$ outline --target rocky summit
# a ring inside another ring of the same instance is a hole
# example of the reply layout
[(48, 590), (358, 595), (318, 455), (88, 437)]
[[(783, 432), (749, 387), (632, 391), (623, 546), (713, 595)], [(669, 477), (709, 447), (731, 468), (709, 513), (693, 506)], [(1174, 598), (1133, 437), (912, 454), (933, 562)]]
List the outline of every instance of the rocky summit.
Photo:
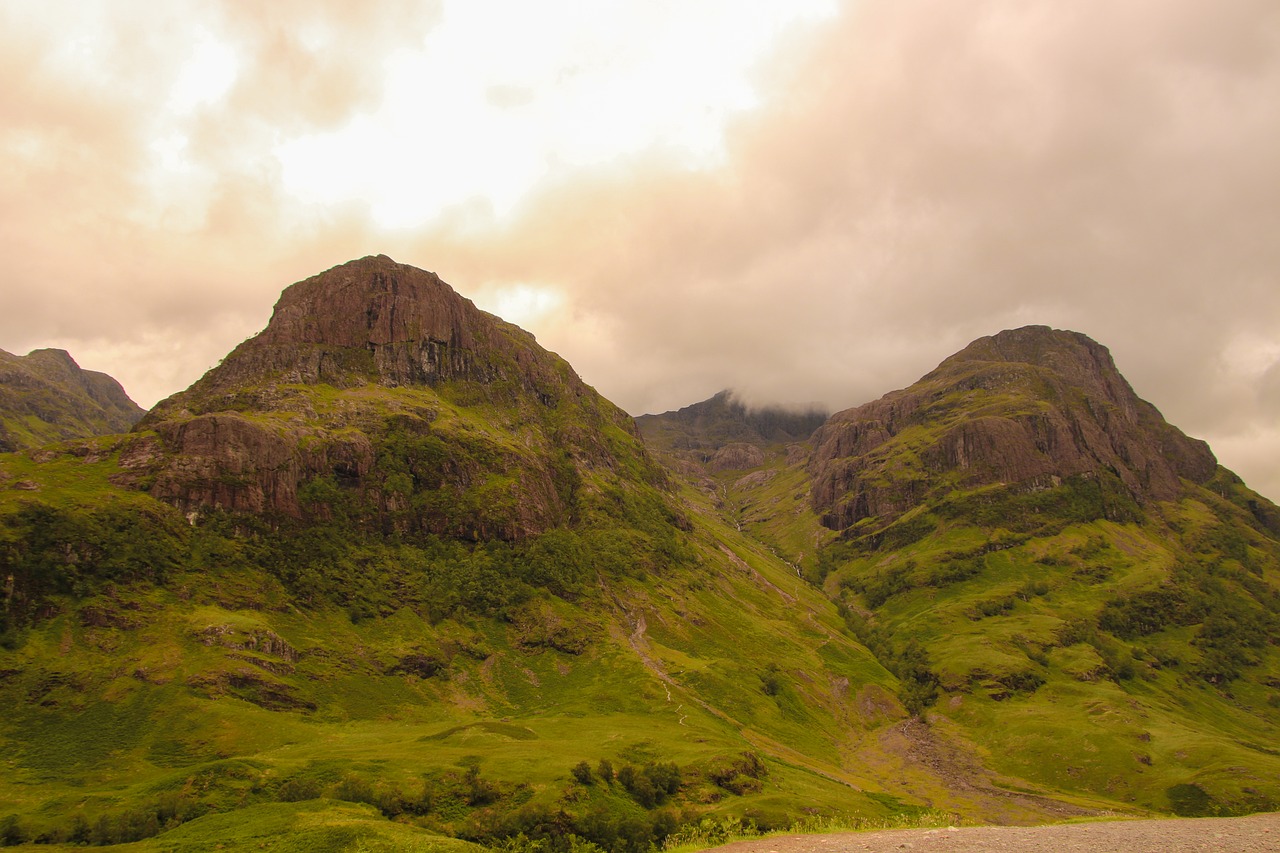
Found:
[(906, 389), (833, 416), (813, 437), (813, 500), (826, 525), (837, 530), (886, 523), (924, 502), (953, 490), (992, 486), (1023, 492), (1056, 487), (1071, 477), (1118, 481), (1119, 490), (1137, 502), (1174, 499), (1183, 493), (1183, 480), (1203, 484), (1217, 473), (1216, 461), (1208, 446), (1168, 424), (1155, 407), (1138, 397), (1116, 367), (1107, 349), (1082, 334), (1030, 325), (977, 340)]
[(424, 529), (451, 536), (518, 539), (571, 520), (582, 477), (607, 476), (625, 462), (639, 466), (651, 482), (662, 480), (639, 442), (632, 419), (586, 386), (566, 362), (539, 346), (531, 334), (478, 309), (434, 274), (377, 255), (346, 263), (285, 289), (265, 330), (240, 345), (191, 388), (159, 403), (136, 428), (150, 439), (134, 444), (122, 463), (150, 483), (151, 494), (192, 514), (211, 509), (301, 517), (331, 512), (331, 502), (316, 495), (334, 488), (370, 523), (392, 529)]
[(374, 384), (386, 387), (435, 386), (450, 382), (470, 382), (483, 389), (487, 399), (500, 400), (524, 392), (551, 409), (564, 397), (582, 395), (589, 391), (566, 364), (537, 345), (532, 335), (481, 310), (432, 273), (378, 255), (348, 262), (288, 287), (277, 302), (267, 328), (232, 351), (221, 364), (187, 390), (158, 404), (147, 419), (151, 424), (181, 410), (196, 414), (240, 408), (275, 409), (280, 386), (325, 384), (339, 389)]

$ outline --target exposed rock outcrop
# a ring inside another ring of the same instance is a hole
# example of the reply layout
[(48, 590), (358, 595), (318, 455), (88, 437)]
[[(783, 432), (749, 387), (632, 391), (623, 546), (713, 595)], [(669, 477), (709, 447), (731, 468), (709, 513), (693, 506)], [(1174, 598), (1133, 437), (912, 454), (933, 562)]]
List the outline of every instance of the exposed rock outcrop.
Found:
[(742, 442), (736, 442), (724, 446), (715, 451), (707, 462), (708, 467), (713, 471), (740, 470), (756, 467), (765, 464), (765, 454), (760, 447)]
[(357, 482), (371, 470), (375, 456), (371, 441), (363, 433), (352, 431), (331, 435), (325, 430), (263, 424), (234, 412), (204, 414), (187, 420), (161, 421), (154, 428), (172, 454), (170, 463), (157, 474), (151, 493), (159, 499), (192, 507), (215, 506), (232, 511), (298, 514), (298, 486), (316, 473), (332, 474)]
[(660, 471), (646, 456), (631, 418), (587, 386), (564, 360), (540, 347), (530, 334), (480, 310), (431, 273), (378, 256), (349, 262), (287, 288), (265, 330), (242, 344), (189, 389), (158, 404), (136, 428), (156, 435), (121, 457), (127, 471), (149, 470), (152, 494), (192, 514), (211, 508), (289, 517), (329, 515), (340, 502), (367, 523), (465, 538), (521, 539), (572, 519), (579, 485), (594, 472), (615, 473), (628, 466), (653, 484), (663, 481)]
[(260, 629), (241, 631), (230, 625), (210, 625), (196, 632), (197, 637), (201, 643), (207, 646), (219, 646), (236, 650), (246, 650), (279, 658), (290, 663), (296, 663), (300, 657), (299, 652), (286, 641), (270, 630)]
[(1217, 462), (1205, 442), (1189, 438), (1165, 421), (1155, 407), (1139, 398), (1116, 368), (1107, 349), (1080, 333), (1030, 326), (977, 340), (907, 389), (835, 415), (814, 434), (810, 471), (813, 481), (813, 502), (828, 528), (842, 530), (865, 518), (893, 519), (925, 500), (952, 490), (999, 484), (1027, 490), (1051, 486), (1068, 477), (1106, 472), (1117, 477), (1137, 503), (1178, 498), (1183, 478), (1201, 484), (1217, 472)]

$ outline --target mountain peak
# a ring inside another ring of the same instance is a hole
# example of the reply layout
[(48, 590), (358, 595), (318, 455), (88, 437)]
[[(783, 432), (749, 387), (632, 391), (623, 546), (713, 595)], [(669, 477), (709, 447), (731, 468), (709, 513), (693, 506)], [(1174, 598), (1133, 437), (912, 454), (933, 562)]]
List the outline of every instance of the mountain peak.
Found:
[(471, 301), (457, 294), (434, 273), (398, 263), (383, 254), (353, 260), (293, 285), (285, 290), (262, 337), (272, 343), (326, 344), (340, 346), (379, 346), (426, 341), (464, 345), (471, 345), (475, 326), (483, 316)]
[(59, 348), (39, 348), (31, 351), (26, 357), (31, 360), (50, 364), (56, 364), (68, 369), (79, 370), (79, 366), (67, 351)]
[(755, 466), (763, 460), (762, 449), (772, 444), (806, 441), (826, 419), (829, 412), (816, 406), (798, 408), (773, 405), (756, 406), (745, 403), (731, 390), (723, 390), (706, 400), (667, 413), (640, 416), (636, 422), (647, 444), (684, 464), (708, 465), (714, 470), (734, 469)]
[(966, 363), (991, 362), (1010, 364), (1024, 364), (1048, 370), (1074, 384), (1104, 389), (1106, 396), (1117, 402), (1134, 396), (1131, 388), (1120, 374), (1108, 349), (1088, 336), (1074, 331), (1053, 329), (1042, 325), (1030, 325), (977, 339), (957, 353), (944, 360), (936, 371), (925, 378)]
[(1115, 370), (1115, 365), (1107, 348), (1082, 333), (1068, 330), (1060, 330), (1041, 325), (1029, 325), (977, 339), (941, 364), (963, 361), (997, 361), (1029, 364), (1061, 370), (1067, 363), (1076, 362), (1082, 365), (1094, 365), (1102, 369)]
[[(1087, 391), (1116, 406), (1122, 416), (1132, 420), (1144, 415), (1164, 420), (1150, 405), (1139, 399), (1128, 382), (1118, 370), (1108, 348), (1082, 333), (1039, 325), (1029, 325), (977, 339), (941, 363), (937, 369), (924, 377), (921, 382), (957, 374), (989, 373), (993, 364), (1007, 366), (1027, 365), (1040, 371), (1037, 376)], [(996, 368), (996, 376), (1005, 372)]]
[(569, 521), (578, 507), (577, 483), (593, 478), (618, 479), (624, 471), (642, 470), (652, 483), (661, 481), (636, 436), (634, 421), (585, 384), (564, 360), (539, 346), (532, 335), (481, 310), (434, 274), (379, 255), (348, 262), (287, 287), (264, 330), (240, 345), (192, 387), (158, 404), (138, 427), (156, 432), (159, 444), (140, 442), (136, 467), (152, 471), (152, 495), (196, 514), (207, 507), (296, 517), (329, 511), (307, 496), (319, 489), (338, 488), (364, 523), (459, 537), (520, 539)]
[[(477, 308), (434, 273), (396, 262), (383, 254), (353, 260), (289, 286), (283, 292), (265, 329), (239, 346), (191, 388), (160, 403), (146, 421), (147, 425), (180, 409), (196, 412), (213, 411), (230, 405), (256, 407), (264, 404), (260, 394), (246, 401), (245, 394), (261, 386), (325, 384), (344, 389), (371, 383), (386, 387), (433, 386), (449, 381), (471, 381), (486, 386), (499, 382), (512, 382), (545, 397), (562, 386), (559, 360), (550, 363), (532, 335)], [(571, 382), (581, 385), (575, 374)]]
[(826, 512), (825, 523), (840, 530), (865, 518), (894, 519), (935, 493), (993, 485), (1023, 490), (1042, 489), (1072, 477), (1116, 477), (1133, 501), (1172, 500), (1182, 493), (1181, 479), (1203, 483), (1217, 471), (1216, 461), (1204, 442), (1191, 439), (1166, 422), (1155, 407), (1138, 397), (1117, 369), (1107, 349), (1083, 334), (1029, 325), (976, 340), (908, 388), (836, 415), (814, 436), (814, 505)]
[(1101, 345), (1086, 335), (1076, 331), (1056, 329), (1045, 325), (1030, 324), (1019, 328), (1004, 330), (995, 334), (978, 338), (948, 359), (981, 358), (989, 360), (1023, 361), (1036, 364), (1047, 353), (1081, 348), (1106, 350)]

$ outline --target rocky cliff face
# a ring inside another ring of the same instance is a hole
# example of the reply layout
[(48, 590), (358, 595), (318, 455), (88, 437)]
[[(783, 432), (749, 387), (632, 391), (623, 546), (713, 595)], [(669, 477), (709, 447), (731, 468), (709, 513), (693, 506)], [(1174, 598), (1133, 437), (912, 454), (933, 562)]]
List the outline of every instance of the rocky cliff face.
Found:
[(535, 396), (544, 406), (553, 408), (562, 397), (593, 393), (564, 362), (538, 346), (532, 335), (477, 308), (434, 274), (379, 256), (350, 261), (285, 289), (265, 330), (242, 344), (191, 388), (159, 403), (146, 419), (151, 424), (183, 411), (194, 414), (236, 408), (272, 408), (280, 385), (328, 385), (340, 389), (372, 384), (388, 387), (435, 386), (449, 382), (471, 382), (482, 387), (485, 398), (499, 403), (514, 400), (518, 391)]
[(39, 349), (22, 358), (0, 350), (0, 453), (62, 440), (126, 432), (143, 416), (143, 410), (130, 399), (117, 381), (104, 373), (82, 370), (66, 351), (54, 349)]
[(641, 446), (632, 420), (580, 380), (566, 362), (538, 346), (532, 335), (476, 308), (433, 274), (378, 255), (344, 264), (285, 289), (265, 330), (241, 345), (191, 388), (158, 404), (137, 428), (154, 436), (135, 444), (123, 464), (152, 473), (152, 494), (191, 513), (210, 508), (294, 516), (330, 514), (336, 505), (355, 505), (357, 514), (373, 523), (467, 538), (524, 538), (572, 519), (583, 484), (628, 468), (650, 483), (662, 480)]
[(1031, 326), (977, 340), (907, 389), (833, 416), (813, 437), (814, 451), (810, 463), (814, 504), (828, 527), (841, 531), (865, 519), (891, 520), (927, 499), (954, 490), (1000, 484), (1016, 490), (1046, 489), (1074, 476), (1114, 475), (1137, 503), (1175, 499), (1182, 493), (1182, 479), (1202, 484), (1217, 472), (1216, 460), (1204, 442), (1189, 438), (1165, 421), (1155, 407), (1139, 398), (1116, 368), (1107, 349), (1082, 334)]

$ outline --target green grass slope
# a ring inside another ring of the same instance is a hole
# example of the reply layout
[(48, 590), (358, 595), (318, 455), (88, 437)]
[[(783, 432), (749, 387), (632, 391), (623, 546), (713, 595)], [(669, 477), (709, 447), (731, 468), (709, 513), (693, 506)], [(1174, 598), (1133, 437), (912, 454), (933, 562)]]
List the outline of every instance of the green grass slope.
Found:
[[(1280, 707), (1275, 690), (1280, 681), (1280, 546), (1249, 514), (1205, 488), (1123, 522), (1108, 521), (1101, 500), (1091, 515), (1076, 508), (1093, 486), (1076, 481), (1037, 496), (1033, 512), (1024, 498), (983, 494), (1000, 526), (974, 524), (942, 503), (898, 522), (913, 541), (895, 548), (836, 544), (826, 554), (828, 592), (841, 603), (851, 628), (913, 687), (903, 698), (924, 713), (957, 723), (988, 752), (992, 766), (1060, 790), (1097, 793), (1156, 810), (1187, 814), (1228, 814), (1271, 809), (1279, 804)], [(1074, 521), (1045, 525), (1046, 516)], [(973, 496), (955, 495), (950, 502), (964, 502)]]
[(977, 341), (910, 388), (833, 417), (807, 444), (766, 444), (758, 464), (715, 470), (707, 465), (681, 467), (691, 491), (701, 496), (700, 518), (715, 515), (806, 581), (822, 587), (838, 607), (846, 626), (896, 678), (896, 697), (920, 722), (891, 730), (857, 752), (869, 776), (905, 775), (913, 757), (936, 768), (935, 779), (904, 782), (901, 788), (934, 804), (949, 804), (956, 791), (983, 779), (1012, 796), (1049, 792), (1143, 810), (1189, 815), (1235, 814), (1280, 807), (1280, 527), (1278, 509), (1214, 463), (1204, 443), (1188, 439), (1133, 394), (1104, 348), (1078, 334), (1030, 327)]
[[(775, 555), (728, 523), (694, 490), (650, 503), (641, 488), (627, 498), (585, 477), (579, 520), (519, 543), (470, 542), (363, 527), (336, 509), (303, 525), (268, 526), (248, 516), (212, 511), (194, 519), (132, 487), (127, 459), (146, 433), (56, 446), (0, 460), (0, 554), (7, 577), (0, 649), (0, 699), (9, 710), (0, 726), (6, 772), (0, 775), (0, 840), (144, 844), (145, 849), (207, 849), (200, 845), (292, 844), (278, 849), (335, 849), (358, 840), (370, 849), (432, 849), (456, 838), (490, 844), (522, 834), (563, 846), (577, 836), (608, 850), (639, 850), (705, 818), (777, 827), (815, 816), (913, 817), (936, 803), (911, 791), (929, 789), (927, 769), (913, 768), (914, 787), (867, 768), (865, 754), (907, 717), (894, 697), (898, 683), (850, 633), (832, 603)], [(676, 527), (668, 501), (695, 521)], [(443, 435), (454, 416), (445, 412), (435, 421)]]
[(1187, 815), (1238, 814), (1280, 806), (1280, 699), (1280, 544), (1258, 515), (1267, 502), (1224, 473), (1207, 488), (1192, 487), (1182, 501), (1162, 503), (1115, 522), (1113, 495), (1087, 478), (1028, 495), (992, 488), (956, 492), (905, 515), (871, 538), (841, 539), (821, 526), (809, 505), (804, 461), (777, 448), (759, 469), (699, 476), (702, 510), (754, 542), (759, 556), (780, 556), (793, 571), (789, 583), (818, 582), (837, 604), (848, 632), (862, 640), (895, 676), (897, 700), (922, 716), (923, 728), (860, 754), (865, 770), (898, 768), (902, 756), (916, 752), (944, 758), (939, 780), (906, 783), (903, 787), (933, 804), (947, 804), (951, 783), (993, 772), (1008, 792), (1035, 791), (1110, 801), (1113, 806)]

